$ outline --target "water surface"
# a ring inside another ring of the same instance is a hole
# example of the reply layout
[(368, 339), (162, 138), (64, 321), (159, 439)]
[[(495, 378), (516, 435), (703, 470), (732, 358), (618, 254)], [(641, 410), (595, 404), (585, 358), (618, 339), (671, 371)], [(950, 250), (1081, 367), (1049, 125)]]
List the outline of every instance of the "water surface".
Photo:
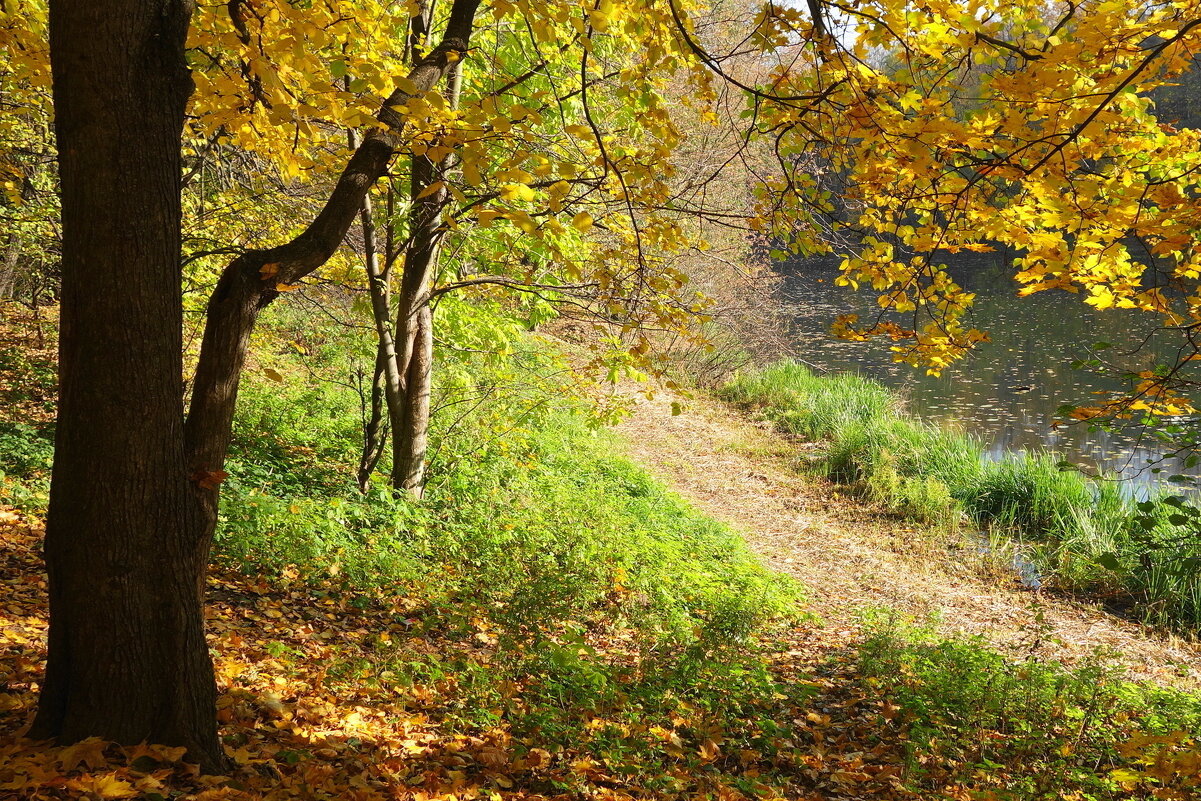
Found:
[[(784, 263), (786, 297), (795, 310), (794, 336), (804, 360), (825, 371), (853, 371), (878, 380), (902, 394), (910, 411), (929, 421), (967, 431), (981, 440), (991, 458), (1018, 451), (1054, 451), (1082, 466), (1123, 477), (1132, 493), (1140, 496), (1175, 473), (1184, 472), (1178, 460), (1165, 457), (1164, 448), (1139, 427), (1132, 426), (1120, 431), (1089, 430), (1087, 423), (1068, 423), (1056, 415), (1063, 404), (1089, 405), (1097, 402), (1095, 393), (1123, 388), (1120, 380), (1071, 366), (1073, 361), (1088, 358), (1090, 345), (1105, 341), (1113, 346), (1104, 352), (1130, 369), (1148, 369), (1172, 356), (1170, 334), (1159, 330), (1153, 316), (1130, 310), (1097, 310), (1081, 302), (1080, 296), (1051, 290), (1020, 299), (1007, 259), (992, 253), (958, 259), (950, 268), (955, 279), (976, 295), (971, 325), (989, 331), (992, 341), (982, 344), (974, 355), (935, 378), (909, 366), (892, 362), (888, 342), (851, 343), (830, 338), (829, 325), (838, 314), (859, 313), (864, 320), (879, 313), (875, 295), (868, 288), (857, 292), (833, 284), (838, 273), (836, 260), (815, 258)], [(1157, 474), (1148, 469), (1153, 464), (1164, 470)]]

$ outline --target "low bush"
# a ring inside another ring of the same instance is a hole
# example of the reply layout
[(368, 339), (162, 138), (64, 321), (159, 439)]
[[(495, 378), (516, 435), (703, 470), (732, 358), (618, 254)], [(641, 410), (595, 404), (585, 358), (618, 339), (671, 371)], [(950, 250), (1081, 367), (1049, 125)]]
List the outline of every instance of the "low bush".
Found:
[(44, 514), (48, 501), (50, 471), (53, 455), (53, 432), (48, 428), (41, 428), (21, 423), (0, 421), (0, 504), (8, 505), (35, 514)]

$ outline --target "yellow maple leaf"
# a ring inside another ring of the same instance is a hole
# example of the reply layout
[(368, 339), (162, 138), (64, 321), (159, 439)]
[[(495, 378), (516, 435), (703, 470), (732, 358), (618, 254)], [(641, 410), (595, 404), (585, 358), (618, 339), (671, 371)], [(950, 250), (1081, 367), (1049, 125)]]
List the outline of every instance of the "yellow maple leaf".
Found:
[(523, 200), (526, 201), (531, 201), (535, 198), (535, 193), (533, 189), (527, 185), (519, 183), (509, 183), (503, 185), (500, 189), (499, 195), (502, 200), (509, 201)]
[(95, 769), (106, 765), (108, 761), (104, 753), (109, 744), (104, 740), (98, 737), (91, 737), (66, 747), (61, 751), (58, 761), (63, 771), (73, 771), (81, 764), (90, 769)]
[(98, 776), (88, 776), (66, 782), (69, 788), (83, 791), (103, 799), (119, 799), (136, 797), (141, 793), (130, 783), (119, 778), (114, 774), (105, 774)]
[(579, 212), (572, 219), (572, 226), (581, 232), (585, 232), (594, 226), (594, 218), (588, 212)]

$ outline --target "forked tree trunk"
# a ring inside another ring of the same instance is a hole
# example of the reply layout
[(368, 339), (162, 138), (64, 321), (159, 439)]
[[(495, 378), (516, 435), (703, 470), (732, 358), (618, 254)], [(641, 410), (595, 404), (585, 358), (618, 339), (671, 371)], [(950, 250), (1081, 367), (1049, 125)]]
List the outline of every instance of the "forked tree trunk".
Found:
[[(424, 493), (431, 412), (433, 353), (433, 308), (431, 303), (433, 283), (438, 267), (441, 239), (445, 235), (440, 216), (449, 196), (444, 186), (430, 193), (431, 188), (452, 165), (453, 156), (448, 156), (438, 165), (421, 155), (414, 158), (411, 179), (410, 243), (407, 250), (399, 298), (395, 339), (397, 370), (400, 380), (400, 400), (392, 416), (393, 440), (392, 487), (420, 499)], [(452, 108), (457, 108), (461, 89), (462, 62), (455, 64), (449, 76), (449, 101)]]
[(433, 347), (430, 296), (442, 232), (441, 212), (446, 200), (446, 189), (426, 192), (436, 180), (436, 168), (433, 162), (422, 155), (413, 158), (410, 242), (406, 254), (398, 299), (396, 327), (396, 356), (400, 381), (401, 408), (393, 420), (393, 487), (418, 498), (423, 495), (428, 444)]
[[(398, 88), (385, 102), (378, 116), (385, 127), (374, 129), (356, 149), (322, 210), (304, 231), (291, 242), (266, 250), (251, 251), (234, 260), (223, 272), (209, 304), (186, 425), (186, 437), (190, 472), (199, 476), (221, 476), (231, 436), (233, 418), (240, 377), (259, 312), (278, 296), (278, 284), (294, 284), (324, 265), (341, 244), (372, 185), (385, 174), (393, 156), (403, 144), (404, 106), (415, 95)], [(467, 52), (475, 14), (482, 0), (453, 0), (441, 43), (421, 59), (408, 74), (406, 85), (421, 93), (434, 89)], [(216, 523), (218, 495), (217, 483), (211, 481), (204, 497), (208, 539)]]
[(184, 452), (180, 235), (181, 131), (192, 85), (183, 55), (192, 4), (186, 0), (51, 0), (50, 39), (62, 196), (63, 238), (59, 410), (45, 551), (49, 575), (50, 627), (47, 671), (31, 736), (69, 742), (92, 736), (133, 744), (144, 740), (188, 747), (189, 757), (214, 770), (224, 761), (216, 730), (215, 683), (203, 630), (202, 597), (208, 547), (198, 485), (189, 479)]

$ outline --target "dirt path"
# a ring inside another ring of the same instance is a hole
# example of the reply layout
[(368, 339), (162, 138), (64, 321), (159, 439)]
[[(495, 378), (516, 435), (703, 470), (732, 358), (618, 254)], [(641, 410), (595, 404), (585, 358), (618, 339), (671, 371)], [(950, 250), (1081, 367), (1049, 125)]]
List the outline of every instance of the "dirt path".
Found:
[[(804, 448), (722, 404), (702, 399), (684, 400), (659, 392), (653, 401), (638, 397), (634, 415), (619, 427), (632, 456), (700, 510), (736, 528), (773, 569), (795, 576), (810, 589), (813, 607), (829, 625), (855, 628), (863, 610), (886, 605), (921, 620), (934, 616), (943, 630), (983, 636), (999, 647), (1020, 653), (1036, 647), (1041, 655), (1073, 664), (1098, 651), (1109, 652), (1131, 677), (1192, 689), (1201, 689), (1201, 646), (1122, 620), (1092, 605), (1024, 589), (1016, 577), (962, 545), (962, 536), (932, 536), (843, 494), (831, 482), (798, 473), (794, 466)], [(682, 402), (684, 413), (672, 416), (672, 401)]]

